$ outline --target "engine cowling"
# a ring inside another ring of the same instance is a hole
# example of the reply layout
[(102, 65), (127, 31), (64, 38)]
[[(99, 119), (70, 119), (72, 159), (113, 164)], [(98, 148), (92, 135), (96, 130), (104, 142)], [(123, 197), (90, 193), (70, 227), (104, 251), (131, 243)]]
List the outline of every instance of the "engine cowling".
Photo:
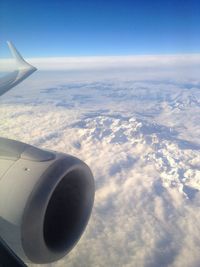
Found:
[(0, 235), (16, 254), (25, 261), (37, 263), (48, 263), (58, 260), (67, 254), (76, 244), (80, 238), (88, 222), (91, 212), (94, 200), (94, 195), (95, 189), (93, 176), (88, 166), (82, 161), (72, 156), (65, 154), (52, 151), (47, 151), (16, 141), (4, 138), (0, 138)]

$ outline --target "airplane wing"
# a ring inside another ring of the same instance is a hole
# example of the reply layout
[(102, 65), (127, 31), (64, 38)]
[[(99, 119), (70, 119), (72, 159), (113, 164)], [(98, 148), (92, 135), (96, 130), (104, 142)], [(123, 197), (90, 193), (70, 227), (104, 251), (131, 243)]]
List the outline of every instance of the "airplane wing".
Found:
[[(56, 261), (60, 259), (70, 252), (79, 240), (85, 229), (92, 211), (95, 192), (95, 187), (93, 175), (89, 167), (82, 161), (70, 155), (54, 151), (40, 149), (18, 141), (0, 137), (0, 267), (22, 267), (26, 266), (22, 261), (26, 262), (41, 263), (48, 263)], [(9, 48), (17, 63), (17, 70), (7, 75), (0, 79), (0, 95), (5, 93), (23, 80), (36, 70), (36, 69), (25, 61), (10, 41), (8, 43)]]
[[(17, 64), (17, 69), (14, 71), (0, 78), (0, 96), (2, 95), (19, 83), (21, 82), (35, 71), (37, 69), (25, 61), (17, 50), (11, 42), (7, 42), (9, 49)], [(19, 267), (25, 267), (27, 266), (13, 251), (0, 236), (0, 267), (12, 266)]]
[(18, 257), (14, 253), (3, 240), (3, 239), (0, 238), (0, 267), (12, 266), (19, 267), (27, 267), (23, 261)]
[(12, 54), (17, 64), (17, 70), (14, 71), (8, 74), (1, 78), (0, 79), (0, 96), (2, 95), (15, 86), (21, 82), (29, 76), (35, 71), (37, 70), (37, 69), (25, 61), (23, 58), (14, 46), (9, 40), (7, 43), (10, 51)]

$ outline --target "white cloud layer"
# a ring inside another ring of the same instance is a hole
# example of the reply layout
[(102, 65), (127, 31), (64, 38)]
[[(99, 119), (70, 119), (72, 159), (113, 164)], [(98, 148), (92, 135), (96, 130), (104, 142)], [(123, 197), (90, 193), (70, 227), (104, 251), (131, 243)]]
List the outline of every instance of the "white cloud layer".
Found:
[(176, 67), (182, 66), (187, 67), (190, 65), (194, 66), (200, 66), (200, 54), (185, 54), (181, 55), (152, 55), (130, 56), (109, 56), (77, 57), (50, 58), (40, 58), (30, 59), (29, 61), (37, 67), (42, 70), (52, 70), (59, 69), (57, 70), (88, 69), (96, 69), (115, 68), (113, 69), (120, 68), (142, 68), (163, 67), (167, 67), (171, 66)]
[[(30, 58), (26, 60), (41, 70), (69, 70), (98, 69), (96, 70), (102, 69), (109, 68), (107, 69), (137, 68), (141, 69), (142, 68), (148, 69), (149, 68), (164, 68), (175, 67), (173, 68), (182, 67), (200, 67), (200, 54), (181, 54), (177, 55), (140, 55), (118, 56), (93, 56), (71, 57), (63, 57), (41, 58)], [(14, 60), (10, 59), (0, 59), (0, 70), (9, 70), (15, 64)]]
[[(194, 55), (190, 63), (182, 56), (174, 57), (158, 57), (146, 58), (140, 57), (140, 68), (135, 71), (137, 64), (128, 59), (114, 58), (108, 63), (103, 59), (93, 59), (87, 66), (95, 66), (95, 71), (78, 70), (80, 65), (76, 68), (78, 63), (72, 60), (71, 64), (64, 62), (62, 67), (64, 71), (38, 72), (29, 79), (0, 99), (0, 135), (24, 141), (41, 147), (54, 149), (69, 153), (81, 158), (92, 168), (96, 183), (96, 197), (92, 216), (85, 233), (75, 249), (68, 256), (52, 266), (71, 266), (75, 267), (102, 266), (119, 266), (130, 267), (134, 266), (153, 267), (198, 267), (200, 260), (199, 250), (200, 246), (200, 207), (200, 124), (200, 98), (199, 59)], [(110, 66), (119, 65), (118, 71), (113, 70), (107, 73), (106, 63)], [(59, 69), (59, 60), (55, 61), (54, 68)], [(78, 59), (83, 69), (86, 61)], [(161, 68), (160, 63), (168, 64), (168, 68)], [(49, 64), (48, 60), (44, 63), (44, 67)], [(124, 63), (127, 67), (122, 71)], [(155, 74), (155, 65), (158, 70)]]

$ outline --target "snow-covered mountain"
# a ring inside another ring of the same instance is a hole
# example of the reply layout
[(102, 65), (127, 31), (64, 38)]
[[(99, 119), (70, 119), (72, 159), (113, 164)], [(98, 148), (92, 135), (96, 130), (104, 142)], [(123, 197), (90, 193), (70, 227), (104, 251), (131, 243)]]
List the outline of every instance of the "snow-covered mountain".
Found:
[(87, 162), (93, 171), (96, 182), (96, 198), (92, 217), (88, 227), (80, 243), (65, 259), (59, 262), (54, 266), (143, 266), (147, 267), (176, 266), (199, 266), (200, 258), (200, 229), (199, 225), (200, 215), (200, 194), (200, 81), (199, 76), (184, 70), (184, 76), (180, 75), (181, 69), (166, 72), (161, 70), (153, 77), (143, 68), (140, 74), (134, 75), (134, 70), (102, 71), (63, 71), (39, 72), (0, 99), (0, 135), (30, 143), (37, 146), (59, 150), (77, 156)]

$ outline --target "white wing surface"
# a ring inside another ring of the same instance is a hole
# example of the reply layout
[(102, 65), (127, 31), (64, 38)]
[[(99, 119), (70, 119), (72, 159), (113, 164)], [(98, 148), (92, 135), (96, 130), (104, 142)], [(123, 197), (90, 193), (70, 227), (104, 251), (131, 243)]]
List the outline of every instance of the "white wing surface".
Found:
[(8, 41), (7, 43), (10, 50), (17, 64), (17, 70), (14, 71), (8, 74), (1, 78), (0, 79), (0, 96), (2, 95), (15, 86), (21, 82), (33, 73), (33, 72), (37, 70), (37, 69), (25, 61), (23, 58), (12, 43)]

